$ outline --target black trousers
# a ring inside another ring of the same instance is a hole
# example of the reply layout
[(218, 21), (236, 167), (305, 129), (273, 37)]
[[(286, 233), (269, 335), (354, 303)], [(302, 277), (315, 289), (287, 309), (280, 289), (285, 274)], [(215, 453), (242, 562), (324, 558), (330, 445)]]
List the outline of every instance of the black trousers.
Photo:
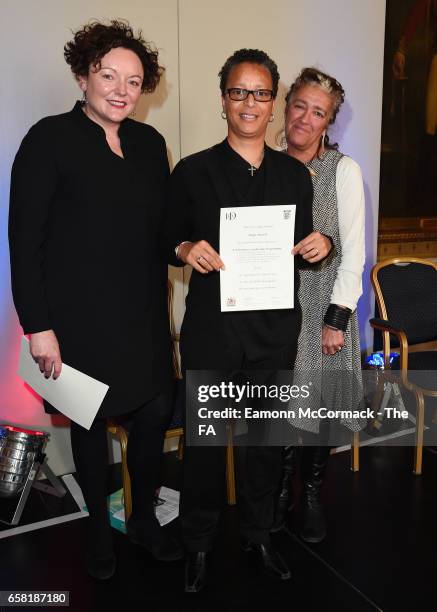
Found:
[[(130, 431), (127, 452), (127, 458), (132, 490), (132, 519), (146, 521), (154, 519), (154, 497), (156, 488), (160, 485), (160, 479), (165, 432), (171, 420), (173, 407), (172, 397), (169, 392), (154, 399), (132, 413), (125, 415), (119, 419)], [(90, 516), (88, 523), (88, 550), (104, 556), (112, 553), (112, 542), (107, 505), (108, 484), (107, 479), (108, 458), (107, 419), (100, 418), (95, 420), (89, 431), (71, 421), (71, 441), (74, 461), (78, 478)]]
[[(184, 466), (180, 513), (184, 543), (187, 550), (193, 552), (211, 550), (216, 533), (221, 509), (225, 501), (226, 446), (186, 446), (184, 453)], [(269, 533), (274, 519), (274, 501), (281, 474), (282, 462), (282, 446), (248, 446), (246, 447), (235, 447), (238, 489), (238, 505), (240, 513), (240, 529), (243, 537), (255, 543), (268, 543), (270, 538)], [(228, 355), (227, 367), (233, 370), (233, 375), (246, 377), (250, 371), (265, 372), (268, 378), (275, 370), (290, 369), (294, 363), (297, 345), (293, 344), (262, 361), (256, 362), (249, 362), (242, 351), (233, 350)]]

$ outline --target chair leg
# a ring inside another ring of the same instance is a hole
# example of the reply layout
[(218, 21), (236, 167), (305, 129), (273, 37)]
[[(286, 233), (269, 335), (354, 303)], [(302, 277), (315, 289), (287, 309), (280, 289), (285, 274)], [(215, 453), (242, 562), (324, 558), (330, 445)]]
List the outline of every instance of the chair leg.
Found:
[(180, 435), (178, 441), (177, 456), (178, 460), (182, 461), (183, 460), (184, 446), (184, 434)]
[(359, 432), (354, 432), (352, 437), (351, 454), (351, 469), (354, 473), (359, 471)]
[(424, 428), (424, 397), (421, 392), (415, 391), (416, 401), (417, 407), (415, 440), (414, 467), (413, 471), (415, 475), (421, 475), (422, 471), (423, 438)]
[(229, 427), (228, 432), (228, 440), (226, 454), (226, 469), (227, 491), (227, 497), (228, 505), (236, 505), (236, 494), (235, 475), (235, 471), (234, 452), (232, 438), (232, 429), (233, 428)]
[(125, 523), (127, 523), (132, 511), (131, 482), (127, 462), (127, 450), (128, 436), (126, 430), (122, 427), (118, 426), (116, 429), (116, 435), (120, 443), (121, 448), (122, 468), (122, 474), (123, 490), (125, 513)]

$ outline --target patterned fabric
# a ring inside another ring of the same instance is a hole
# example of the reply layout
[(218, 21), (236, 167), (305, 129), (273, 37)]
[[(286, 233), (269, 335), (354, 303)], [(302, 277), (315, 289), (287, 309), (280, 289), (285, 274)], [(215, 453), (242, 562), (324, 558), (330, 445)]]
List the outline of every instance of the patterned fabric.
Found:
[[(321, 338), (323, 319), (329, 304), (342, 255), (342, 247), (340, 239), (336, 187), (336, 178), (337, 166), (343, 155), (336, 150), (328, 150), (319, 158), (317, 157), (306, 165), (311, 170), (314, 191), (313, 210), (313, 225), (315, 231), (319, 231), (331, 237), (334, 246), (329, 256), (319, 264), (300, 270), (300, 286), (298, 294), (302, 310), (302, 328), (299, 336), (297, 357), (295, 364), (295, 384), (305, 384), (313, 377), (316, 386), (321, 388), (321, 394), (312, 391), (308, 400), (299, 401), (299, 407), (316, 409), (322, 406), (337, 410), (351, 410), (359, 408), (362, 387), (360, 346), (358, 324), (356, 311), (351, 314), (345, 336), (345, 343), (343, 349), (334, 355), (323, 355), (321, 345)], [(318, 434), (320, 422), (316, 419), (304, 419), (300, 418), (289, 421), (295, 426)], [(342, 419), (341, 423), (353, 431), (358, 431), (365, 426), (365, 421), (352, 419)]]
[[(393, 322), (405, 331), (410, 345), (437, 339), (437, 272), (433, 267), (423, 264), (411, 262), (407, 265), (388, 265), (380, 269), (378, 273), (378, 279), (383, 295), (389, 321)], [(409, 369), (413, 369), (410, 364)]]

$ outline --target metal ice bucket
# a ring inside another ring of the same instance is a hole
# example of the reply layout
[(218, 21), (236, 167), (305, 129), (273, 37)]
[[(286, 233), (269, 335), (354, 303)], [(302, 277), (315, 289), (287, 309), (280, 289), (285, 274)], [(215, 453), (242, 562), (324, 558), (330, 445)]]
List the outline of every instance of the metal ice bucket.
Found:
[(28, 430), (8, 425), (2, 425), (0, 428), (0, 497), (13, 497), (19, 494), (25, 485), (29, 473), (35, 460), (41, 453), (48, 439), (49, 435), (44, 432)]

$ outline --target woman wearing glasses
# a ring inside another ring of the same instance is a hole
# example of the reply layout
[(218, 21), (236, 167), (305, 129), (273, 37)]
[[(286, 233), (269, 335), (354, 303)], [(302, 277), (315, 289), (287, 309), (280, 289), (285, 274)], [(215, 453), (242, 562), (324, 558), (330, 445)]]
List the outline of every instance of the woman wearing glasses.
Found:
[[(311, 263), (319, 262), (329, 251), (331, 244), (322, 234), (312, 232), (312, 188), (309, 174), (301, 163), (269, 148), (265, 143), (266, 128), (272, 119), (279, 78), (276, 64), (262, 51), (244, 49), (234, 52), (219, 72), (223, 111), (222, 116), (227, 122), (227, 138), (213, 147), (181, 160), (172, 173), (169, 218), (170, 244), (176, 252), (175, 265), (189, 264), (193, 268), (181, 334), (181, 354), (183, 370), (278, 370), (293, 367), (300, 324), (300, 309), (297, 303), (294, 309), (221, 313), (219, 270), (226, 264), (219, 256), (220, 207), (232, 206), (286, 204), (296, 204), (295, 252)], [(181, 497), (181, 517), (184, 541), (187, 552), (185, 591), (198, 592), (205, 583), (207, 555), (212, 546), (224, 497), (225, 467), (225, 447), (186, 447), (184, 459), (184, 480)], [(245, 549), (255, 552), (265, 570), (284, 581), (291, 576), (288, 568), (272, 546), (269, 534), (272, 525), (274, 496), (281, 470), (281, 449), (277, 447), (247, 447), (244, 460), (245, 482), (239, 496), (241, 530)], [(294, 242), (290, 236), (290, 250)]]

